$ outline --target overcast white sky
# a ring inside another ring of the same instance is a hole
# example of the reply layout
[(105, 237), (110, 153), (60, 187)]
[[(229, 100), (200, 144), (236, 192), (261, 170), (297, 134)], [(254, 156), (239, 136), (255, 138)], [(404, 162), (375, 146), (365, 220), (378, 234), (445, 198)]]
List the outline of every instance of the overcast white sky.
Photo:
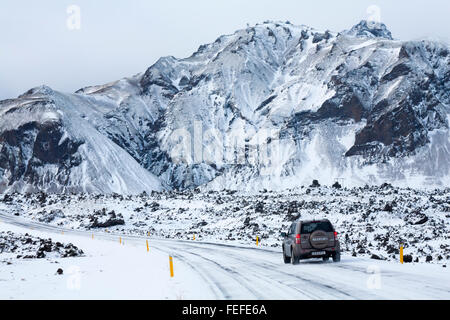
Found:
[[(366, 11), (372, 5), (379, 6), (381, 19), (398, 39), (413, 40), (429, 38), (450, 42), (450, 0), (370, 0), (324, 0), (320, 1), (286, 0), (134, 0), (0, 0), (0, 100), (16, 96), (35, 86), (46, 84), (55, 89), (67, 92), (72, 92), (84, 86), (105, 83), (144, 71), (161, 56), (172, 55), (179, 58), (190, 56), (201, 44), (212, 42), (220, 35), (232, 33), (236, 30), (267, 20), (287, 20), (295, 24), (304, 24), (319, 29), (337, 31), (348, 29), (371, 14)], [(70, 30), (67, 26), (67, 8), (74, 4), (80, 8), (81, 30)]]

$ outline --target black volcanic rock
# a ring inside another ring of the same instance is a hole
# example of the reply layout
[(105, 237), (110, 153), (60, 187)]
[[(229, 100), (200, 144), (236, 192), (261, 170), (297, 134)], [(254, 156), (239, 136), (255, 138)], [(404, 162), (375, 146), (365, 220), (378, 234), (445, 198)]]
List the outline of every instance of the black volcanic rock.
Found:
[(51, 255), (51, 256), (61, 258), (82, 256), (84, 253), (82, 250), (70, 243), (65, 245), (65, 246), (58, 242), (54, 242), (50, 239), (44, 239), (31, 236), (28, 234), (19, 234), (11, 232), (0, 232), (0, 253), (15, 253), (17, 258), (26, 259), (41, 259)]
[(355, 144), (346, 154), (346, 156), (363, 155), (368, 155), (374, 157), (385, 154), (393, 157), (412, 153), (413, 151), (429, 142), (427, 132), (423, 126), (421, 121), (415, 116), (412, 108), (408, 106), (403, 107), (401, 106), (384, 114), (372, 122), (369, 122), (361, 131), (357, 133)]
[(11, 130), (0, 132), (0, 168), (10, 172), (11, 176), (9, 180), (9, 185), (21, 180), (27, 181), (29, 183), (36, 186), (43, 186), (45, 183), (39, 173), (41, 167), (47, 165), (56, 165), (59, 169), (59, 174), (57, 178), (60, 183), (65, 184), (70, 174), (71, 169), (80, 165), (82, 160), (77, 152), (79, 147), (84, 143), (81, 141), (74, 141), (67, 139), (62, 142), (60, 141), (64, 134), (64, 129), (62, 124), (58, 122), (52, 122), (40, 123), (32, 122)]
[(413, 258), (412, 255), (404, 255), (403, 259), (404, 263), (411, 263), (413, 262)]
[(336, 182), (331, 186), (336, 189), (341, 189), (342, 187), (342, 185), (338, 182)]

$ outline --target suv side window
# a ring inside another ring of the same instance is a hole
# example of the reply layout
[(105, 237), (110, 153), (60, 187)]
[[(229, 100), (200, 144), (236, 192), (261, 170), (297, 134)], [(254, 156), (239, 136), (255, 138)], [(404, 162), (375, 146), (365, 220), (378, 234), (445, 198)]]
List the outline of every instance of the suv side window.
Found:
[(291, 235), (295, 233), (296, 225), (296, 223), (292, 223), (294, 224), (291, 224), (289, 231), (289, 235)]

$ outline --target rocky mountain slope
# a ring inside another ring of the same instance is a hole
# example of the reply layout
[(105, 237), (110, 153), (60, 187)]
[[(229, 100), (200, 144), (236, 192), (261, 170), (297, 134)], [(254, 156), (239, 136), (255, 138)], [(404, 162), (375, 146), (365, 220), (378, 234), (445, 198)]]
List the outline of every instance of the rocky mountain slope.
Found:
[(363, 21), (349, 30), (338, 33), (278, 22), (267, 22), (220, 37), (213, 43), (201, 46), (192, 56), (184, 59), (164, 56), (143, 73), (105, 85), (83, 88), (72, 94), (61, 93), (44, 86), (33, 89), (18, 98), (0, 102), (0, 191), (23, 191), (129, 193), (154, 190), (191, 188), (252, 190), (281, 189), (309, 183), (314, 177), (329, 185), (338, 180), (345, 185), (379, 184), (386, 181), (405, 186), (448, 186), (450, 182), (450, 144), (449, 133), (450, 111), (450, 57), (448, 44), (426, 41), (395, 41), (385, 25)]

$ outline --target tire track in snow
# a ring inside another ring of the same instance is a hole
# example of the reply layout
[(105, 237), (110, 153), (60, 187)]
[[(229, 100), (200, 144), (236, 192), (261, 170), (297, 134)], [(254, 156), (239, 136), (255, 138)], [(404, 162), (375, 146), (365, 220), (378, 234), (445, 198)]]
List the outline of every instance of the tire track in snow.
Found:
[[(264, 297), (260, 295), (248, 285), (246, 280), (244, 285), (242, 281), (240, 281), (235, 277), (243, 278), (241, 274), (230, 268), (224, 266), (219, 263), (200, 254), (193, 252), (187, 246), (183, 248), (177, 246), (170, 249), (172, 250), (181, 251), (182, 249), (183, 254), (187, 254), (194, 257), (195, 259), (200, 260), (199, 263), (196, 263), (196, 269), (202, 269), (202, 271), (208, 274), (215, 284), (221, 288), (221, 290), (225, 295), (227, 299), (231, 299), (235, 298), (224, 288), (224, 285), (219, 283), (219, 278), (223, 280), (226, 278), (232, 279), (230, 280), (238, 286), (233, 288), (241, 287), (256, 299), (263, 299)], [(212, 275), (211, 269), (214, 269), (217, 273), (216, 275)], [(221, 274), (226, 277), (220, 277), (217, 274)], [(205, 262), (210, 268), (206, 268)]]
[[(250, 266), (243, 266), (243, 269), (247, 274), (252, 267), (255, 270), (250, 274), (265, 282), (269, 279), (277, 283), (285, 288), (287, 287), (294, 290), (311, 299), (318, 299), (322, 298), (326, 295), (339, 299), (346, 298), (355, 298), (355, 297), (335, 287), (305, 278), (298, 275), (282, 271), (280, 266), (272, 263), (260, 262), (252, 264), (251, 268), (247, 268)], [(227, 252), (226, 257), (228, 258), (232, 258), (236, 261), (242, 263), (242, 256), (232, 252)], [(316, 294), (308, 290), (302, 290), (302, 288), (306, 282), (314, 291), (320, 290), (320, 294)], [(304, 284), (297, 287), (292, 285), (292, 277), (302, 281)], [(280, 274), (287, 276), (287, 284), (278, 280)], [(270, 284), (267, 289), (271, 290), (273, 283)], [(267, 277), (260, 276), (267, 273)], [(242, 273), (236, 272), (243, 276)], [(268, 271), (272, 271), (269, 274)]]
[[(254, 277), (263, 282), (267, 283), (266, 287), (262, 286), (260, 281), (258, 287), (253, 286), (253, 291), (259, 291), (270, 292), (272, 297), (274, 284), (283, 289), (283, 295), (292, 298), (290, 295), (285, 293), (286, 290), (293, 290), (301, 294), (305, 297), (312, 299), (320, 299), (326, 296), (336, 299), (354, 299), (355, 297), (342, 290), (330, 285), (326, 284), (280, 270), (280, 265), (272, 263), (263, 263), (257, 262), (251, 265), (243, 265), (240, 271), (237, 267), (225, 267), (217, 262), (226, 257), (226, 263), (230, 265), (229, 259), (233, 258), (233, 264), (242, 264), (243, 260), (243, 256), (229, 250), (224, 255), (224, 252), (218, 252), (209, 250), (202, 254), (196, 253), (205, 259), (210, 261), (227, 271), (234, 273), (241, 278), (246, 279), (249, 284), (255, 283), (248, 276)], [(206, 250), (201, 246), (193, 243), (186, 246), (202, 251)], [(304, 282), (297, 286), (292, 285), (292, 278), (296, 278), (296, 282)], [(277, 279), (283, 274), (286, 278), (286, 283)], [(215, 260), (208, 259), (203, 255), (216, 256)], [(299, 289), (305, 287), (305, 282), (310, 290)], [(245, 250), (259, 250), (251, 248), (242, 248)], [(263, 299), (266, 297), (260, 296), (259, 299)], [(277, 253), (272, 251), (270, 253)], [(265, 274), (268, 276), (261, 276)], [(312, 292), (320, 291), (316, 293)]]

